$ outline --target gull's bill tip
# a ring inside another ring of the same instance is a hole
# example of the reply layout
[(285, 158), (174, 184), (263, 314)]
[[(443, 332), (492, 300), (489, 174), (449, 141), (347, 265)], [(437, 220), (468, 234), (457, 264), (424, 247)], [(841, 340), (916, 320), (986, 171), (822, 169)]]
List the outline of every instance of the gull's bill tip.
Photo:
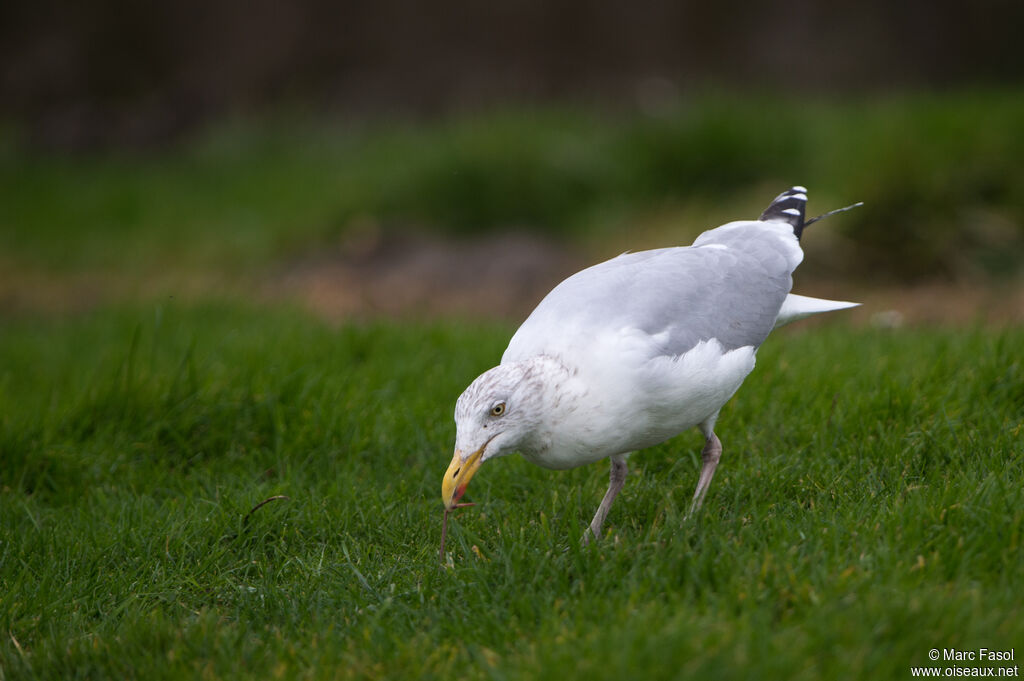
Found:
[(459, 500), (463, 495), (471, 479), (481, 464), (484, 447), (482, 447), (464, 459), (461, 450), (456, 450), (445, 474), (442, 483), (442, 499), (447, 510), (455, 509)]

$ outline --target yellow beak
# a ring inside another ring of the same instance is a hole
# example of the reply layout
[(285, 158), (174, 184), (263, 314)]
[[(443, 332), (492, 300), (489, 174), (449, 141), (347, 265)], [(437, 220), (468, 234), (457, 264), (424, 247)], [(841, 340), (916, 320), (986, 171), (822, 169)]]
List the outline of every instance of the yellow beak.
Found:
[(442, 486), (442, 498), (446, 509), (451, 510), (464, 493), (469, 482), (480, 466), (483, 452), (485, 447), (480, 448), (463, 461), (461, 450), (456, 450), (449, 466), (444, 476)]

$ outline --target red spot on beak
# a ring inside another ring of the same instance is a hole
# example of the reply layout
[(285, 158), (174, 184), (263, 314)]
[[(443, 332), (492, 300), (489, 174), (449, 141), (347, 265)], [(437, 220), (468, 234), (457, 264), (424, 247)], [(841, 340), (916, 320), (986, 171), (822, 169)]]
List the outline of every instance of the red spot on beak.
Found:
[(452, 500), (452, 504), (453, 503), (457, 502), (464, 494), (468, 485), (462, 485), (456, 489), (456, 492)]

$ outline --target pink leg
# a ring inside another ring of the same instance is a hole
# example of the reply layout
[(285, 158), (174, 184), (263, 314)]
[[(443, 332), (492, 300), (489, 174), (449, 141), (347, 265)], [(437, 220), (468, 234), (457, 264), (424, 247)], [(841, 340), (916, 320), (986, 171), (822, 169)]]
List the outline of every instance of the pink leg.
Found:
[(623, 487), (628, 470), (626, 460), (626, 455), (617, 455), (611, 457), (610, 483), (607, 491), (589, 527), (589, 531), (584, 533), (583, 544), (587, 545), (592, 538), (599, 539), (602, 525), (617, 495)]
[(692, 515), (700, 508), (722, 453), (722, 446), (719, 439), (709, 427), (705, 433), (706, 443), (702, 453), (703, 464), (691, 507), (688, 515)]

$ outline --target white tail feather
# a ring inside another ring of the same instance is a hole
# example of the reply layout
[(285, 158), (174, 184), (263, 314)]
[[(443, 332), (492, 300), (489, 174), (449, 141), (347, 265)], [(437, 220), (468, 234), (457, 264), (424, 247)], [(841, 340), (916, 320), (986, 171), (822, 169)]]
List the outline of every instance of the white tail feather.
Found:
[(822, 299), (793, 294), (789, 294), (784, 301), (776, 320), (774, 328), (810, 316), (826, 312), (841, 310), (859, 306), (860, 303)]

